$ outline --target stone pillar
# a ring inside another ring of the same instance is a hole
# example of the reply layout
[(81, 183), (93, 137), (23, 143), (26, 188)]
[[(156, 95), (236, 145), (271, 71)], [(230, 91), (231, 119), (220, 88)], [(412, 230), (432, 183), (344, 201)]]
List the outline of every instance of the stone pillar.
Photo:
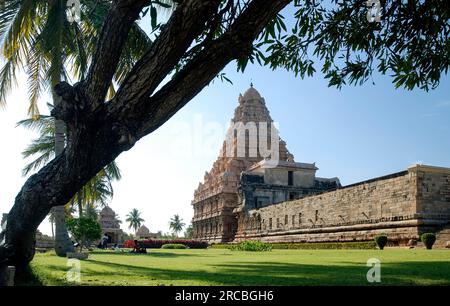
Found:
[(15, 268), (14, 266), (7, 266), (3, 265), (5, 266), (0, 266), (0, 286), (14, 286)]

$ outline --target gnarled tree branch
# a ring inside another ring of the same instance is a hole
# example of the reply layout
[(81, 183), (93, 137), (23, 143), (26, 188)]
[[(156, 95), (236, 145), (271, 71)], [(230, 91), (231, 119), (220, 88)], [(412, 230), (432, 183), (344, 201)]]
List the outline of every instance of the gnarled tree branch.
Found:
[(135, 137), (138, 139), (152, 132), (164, 123), (196, 95), (232, 60), (248, 56), (252, 49), (252, 44), (268, 22), (291, 1), (289, 0), (268, 1), (256, 0), (251, 2), (247, 9), (239, 16), (229, 30), (219, 38), (211, 42), (201, 51), (170, 81), (151, 97), (140, 99), (132, 111), (133, 115), (126, 120), (126, 125), (135, 126)]
[(204, 29), (205, 24), (216, 14), (221, 1), (219, 0), (187, 0), (182, 2), (177, 8), (148, 52), (137, 62), (135, 66), (124, 81), (118, 91), (114, 100), (114, 108), (119, 109), (124, 106), (129, 106), (133, 101), (137, 101), (144, 97), (149, 96), (160, 83), (175, 66), (196, 38)]
[(117, 67), (121, 53), (131, 27), (138, 17), (142, 9), (151, 2), (148, 0), (115, 0), (113, 5), (108, 13), (99, 38), (97, 48), (94, 54), (91, 66), (85, 82), (85, 90), (89, 95), (92, 105), (93, 110), (104, 101), (107, 91)]

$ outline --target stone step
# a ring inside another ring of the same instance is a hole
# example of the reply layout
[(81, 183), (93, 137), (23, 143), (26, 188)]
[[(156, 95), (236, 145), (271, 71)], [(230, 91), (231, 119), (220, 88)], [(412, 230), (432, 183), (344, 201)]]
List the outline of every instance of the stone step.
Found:
[(444, 247), (448, 247), (450, 244), (450, 225), (446, 225), (438, 234), (437, 232), (436, 238), (435, 247), (440, 247), (438, 248)]

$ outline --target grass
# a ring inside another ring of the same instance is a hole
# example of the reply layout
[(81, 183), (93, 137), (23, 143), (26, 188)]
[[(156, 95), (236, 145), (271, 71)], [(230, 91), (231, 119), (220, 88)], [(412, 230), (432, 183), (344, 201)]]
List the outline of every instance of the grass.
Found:
[[(229, 285), (374, 285), (366, 281), (366, 275), (369, 269), (366, 265), (368, 258), (378, 258), (381, 263), (381, 285), (450, 285), (450, 254), (449, 250), (399, 249), (388, 249), (382, 250), (274, 250), (270, 252), (233, 252), (227, 249), (177, 250), (150, 249), (148, 254), (138, 254), (106, 252), (92, 252), (89, 259), (81, 262), (81, 285)], [(70, 269), (65, 258), (60, 258), (52, 253), (37, 254), (31, 264), (31, 268), (36, 278), (35, 284), (46, 285), (72, 285), (66, 281), (66, 273)]]

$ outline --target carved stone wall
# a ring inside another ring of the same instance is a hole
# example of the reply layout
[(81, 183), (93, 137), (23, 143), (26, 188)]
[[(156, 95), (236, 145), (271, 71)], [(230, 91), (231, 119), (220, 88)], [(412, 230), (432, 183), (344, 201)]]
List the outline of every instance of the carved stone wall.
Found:
[(257, 239), (270, 242), (312, 242), (370, 240), (375, 236), (382, 233), (388, 234), (390, 240), (401, 244), (405, 243), (410, 239), (418, 239), (420, 234), (427, 231), (438, 232), (446, 225), (450, 223), (450, 169), (416, 165), (406, 171), (388, 176), (359, 183), (333, 191), (307, 197), (297, 200), (284, 202), (259, 209), (244, 210), (239, 213), (238, 229), (236, 237), (236, 241), (247, 239)]
[(38, 230), (36, 234), (36, 249), (41, 250), (49, 250), (54, 249), (55, 239), (52, 237), (43, 234)]

